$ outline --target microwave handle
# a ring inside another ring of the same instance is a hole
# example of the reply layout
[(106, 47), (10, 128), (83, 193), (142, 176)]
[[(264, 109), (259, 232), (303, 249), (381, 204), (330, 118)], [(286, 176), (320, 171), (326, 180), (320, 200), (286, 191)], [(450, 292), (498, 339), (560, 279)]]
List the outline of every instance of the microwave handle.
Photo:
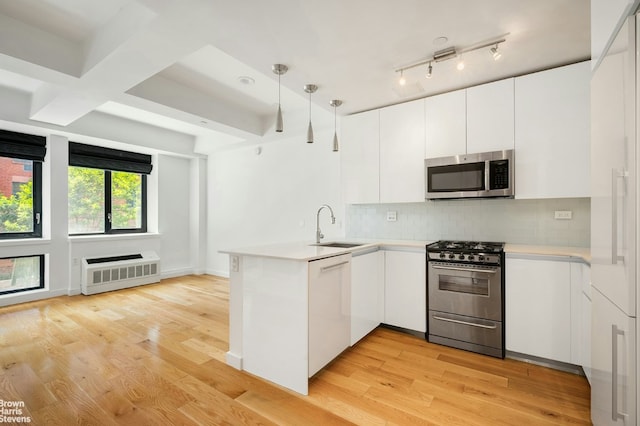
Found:
[(485, 191), (490, 191), (490, 166), (491, 162), (489, 161), (485, 161), (485, 162), (484, 185)]

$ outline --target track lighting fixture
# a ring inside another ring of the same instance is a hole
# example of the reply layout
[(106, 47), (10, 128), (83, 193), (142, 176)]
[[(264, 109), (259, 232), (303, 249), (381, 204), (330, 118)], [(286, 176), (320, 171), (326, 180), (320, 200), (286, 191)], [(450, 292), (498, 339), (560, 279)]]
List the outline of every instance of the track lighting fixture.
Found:
[(332, 100), (331, 99), (330, 104), (334, 109), (334, 127), (333, 148), (333, 152), (338, 152), (339, 150), (338, 140), (337, 133), (337, 117), (336, 108), (342, 105), (342, 101), (340, 100)]
[(499, 60), (502, 56), (501, 52), (498, 51), (498, 45), (496, 42), (495, 46), (490, 49), (490, 51), (492, 54), (493, 58), (495, 61)]
[[(404, 75), (404, 71), (420, 66), (427, 65), (427, 69), (426, 78), (431, 78), (433, 74), (433, 62), (441, 62), (458, 57), (464, 53), (466, 53), (492, 46), (490, 51), (495, 61), (501, 58), (502, 54), (498, 50), (500, 44), (506, 41), (505, 37), (509, 35), (509, 32), (497, 38), (487, 42), (481, 42), (464, 48), (458, 49), (454, 47), (450, 47), (437, 51), (430, 57), (412, 64), (396, 69), (395, 72), (400, 72), (400, 76), (398, 83), (402, 86), (406, 85), (407, 81)], [(456, 68), (461, 71), (465, 66), (464, 62), (461, 60), (457, 63)]]
[(317, 91), (317, 87), (318, 89), (317, 85), (311, 84), (307, 84), (305, 85), (304, 86), (304, 91), (309, 94), (309, 121), (307, 133), (307, 143), (312, 143), (314, 142), (314, 138), (312, 125), (311, 118), (311, 94)]
[(403, 71), (401, 68), (400, 73), (400, 77), (398, 82), (400, 86), (402, 86), (406, 85), (406, 79), (403, 74), (404, 69)]
[(276, 64), (272, 65), (272, 72), (278, 75), (278, 108), (276, 118), (275, 132), (283, 132), (283, 120), (281, 108), (281, 101), (280, 90), (281, 92), (280, 76), (284, 74), (288, 71), (288, 66), (281, 64)]

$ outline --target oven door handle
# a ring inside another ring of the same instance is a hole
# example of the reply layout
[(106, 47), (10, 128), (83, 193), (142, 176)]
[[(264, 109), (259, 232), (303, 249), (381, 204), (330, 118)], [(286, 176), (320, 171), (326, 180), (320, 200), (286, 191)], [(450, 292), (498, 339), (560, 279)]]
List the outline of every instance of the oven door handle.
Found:
[(498, 325), (490, 325), (478, 324), (470, 322), (459, 320), (441, 317), (433, 314), (433, 318), (439, 320), (449, 322), (476, 327), (488, 329), (496, 329)]
[(465, 272), (484, 273), (495, 274), (497, 271), (497, 269), (480, 270), (472, 268), (454, 267), (446, 266), (431, 265), (431, 267), (435, 269), (448, 270), (462, 271)]

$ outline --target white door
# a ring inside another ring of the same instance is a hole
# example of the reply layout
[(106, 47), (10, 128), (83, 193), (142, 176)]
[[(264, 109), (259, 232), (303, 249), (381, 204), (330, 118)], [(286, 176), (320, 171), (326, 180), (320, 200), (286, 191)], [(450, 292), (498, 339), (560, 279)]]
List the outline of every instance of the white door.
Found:
[(635, 62), (632, 37), (635, 33), (635, 21), (628, 21), (623, 27), (606, 56), (591, 78), (591, 228), (592, 284), (628, 315), (636, 316), (635, 249), (635, 225), (636, 173), (634, 163), (636, 146), (635, 87)]
[(352, 257), (351, 274), (351, 345), (353, 345), (379, 325), (384, 320), (384, 258), (382, 250)]
[(514, 79), (511, 78), (473, 87), (467, 89), (467, 154), (514, 149)]
[(375, 110), (344, 117), (341, 124), (341, 173), (344, 202), (348, 204), (369, 203), (379, 203), (379, 110)]
[(434, 158), (466, 154), (466, 90), (463, 89), (425, 98), (425, 130), (426, 134), (425, 147), (425, 158)]
[(385, 323), (391, 325), (421, 332), (426, 332), (426, 252), (385, 251)]
[(629, 317), (596, 289), (592, 290), (592, 308), (593, 320), (592, 325), (591, 386), (591, 414), (594, 425), (636, 425), (636, 370), (636, 323), (635, 318)]
[(337, 356), (350, 345), (350, 300), (351, 254), (346, 254), (309, 262), (309, 356), (309, 378)]
[(424, 165), (425, 151), (424, 99), (391, 106), (380, 110), (380, 203), (409, 202), (423, 202), (425, 198), (425, 192)]

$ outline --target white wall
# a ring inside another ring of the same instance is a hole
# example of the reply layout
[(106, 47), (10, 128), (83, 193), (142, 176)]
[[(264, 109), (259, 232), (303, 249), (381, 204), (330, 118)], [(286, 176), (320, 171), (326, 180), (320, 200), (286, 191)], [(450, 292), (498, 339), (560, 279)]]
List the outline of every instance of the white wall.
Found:
[(162, 273), (164, 277), (183, 275), (193, 272), (191, 261), (191, 235), (190, 224), (191, 216), (190, 212), (192, 207), (190, 196), (192, 190), (191, 185), (191, 159), (159, 155), (157, 167), (158, 175), (158, 214), (159, 226), (158, 230), (162, 237), (162, 241), (160, 253)]
[[(231, 248), (301, 240), (315, 241), (316, 213), (321, 204), (329, 204), (334, 210), (337, 220), (335, 225), (331, 225), (329, 211), (323, 210), (320, 216), (320, 224), (326, 240), (344, 236), (344, 206), (341, 201), (340, 184), (340, 152), (332, 152), (333, 118), (331, 114), (330, 124), (320, 129), (314, 117), (315, 144), (307, 144), (304, 133), (293, 135), (283, 134), (280, 140), (245, 148), (212, 154), (208, 161), (208, 211), (207, 272), (215, 275), (228, 276), (228, 255), (220, 254), (218, 250)], [(256, 149), (262, 149), (259, 155)]]

